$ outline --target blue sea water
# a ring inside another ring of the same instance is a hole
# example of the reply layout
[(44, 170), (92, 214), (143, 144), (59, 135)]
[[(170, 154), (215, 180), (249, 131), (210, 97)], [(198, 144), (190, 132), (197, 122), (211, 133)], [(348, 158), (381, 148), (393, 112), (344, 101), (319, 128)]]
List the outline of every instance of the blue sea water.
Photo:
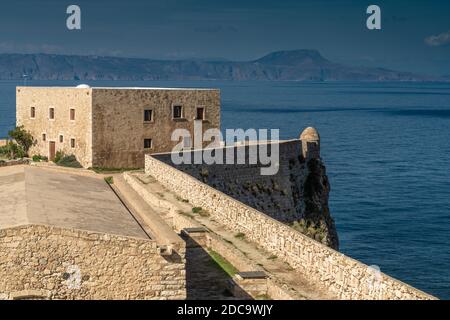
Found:
[[(134, 86), (209, 87), (220, 88), (222, 95), (222, 128), (279, 128), (281, 138), (296, 138), (306, 126), (315, 126), (321, 135), (322, 156), (326, 164), (331, 185), (330, 208), (337, 225), (342, 252), (370, 265), (378, 265), (381, 271), (443, 299), (450, 299), (450, 83), (335, 83), (190, 81), (184, 82), (159, 81), (145, 82), (117, 82), (99, 81), (87, 83), (94, 86)], [(24, 83), (2, 81), (0, 85), (0, 138), (15, 124), (15, 86)], [(72, 85), (76, 82), (32, 82), (27, 85)]]

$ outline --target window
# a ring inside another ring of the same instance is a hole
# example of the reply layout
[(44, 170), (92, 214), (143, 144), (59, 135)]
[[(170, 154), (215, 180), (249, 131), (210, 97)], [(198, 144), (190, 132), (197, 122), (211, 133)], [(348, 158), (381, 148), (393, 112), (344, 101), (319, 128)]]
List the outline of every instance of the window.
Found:
[(54, 108), (49, 108), (49, 119), (54, 119), (55, 115)]
[(200, 107), (196, 109), (196, 119), (199, 120), (204, 120), (204, 111), (205, 111), (203, 107)]
[(183, 148), (191, 148), (191, 138), (190, 136), (187, 136), (183, 137)]
[(73, 120), (71, 121), (75, 120), (75, 109), (70, 109), (70, 120)]
[(182, 118), (183, 114), (182, 116), (182, 106), (178, 105), (174, 105), (176, 106), (173, 106), (173, 117), (174, 119), (178, 119)]
[(35, 107), (31, 107), (30, 113), (30, 117), (33, 118), (35, 118)]
[(71, 143), (71, 148), (75, 148), (75, 139), (73, 138), (71, 138), (70, 145)]
[(59, 135), (59, 142), (62, 143), (64, 142), (64, 138), (63, 135)]
[(144, 120), (145, 122), (149, 122), (153, 121), (152, 115), (152, 110), (150, 109), (146, 109), (148, 110), (144, 110)]
[(45, 141), (46, 141), (46, 135), (44, 132), (42, 135), (42, 140)]
[(149, 149), (152, 148), (152, 139), (144, 139), (144, 147), (145, 149)]

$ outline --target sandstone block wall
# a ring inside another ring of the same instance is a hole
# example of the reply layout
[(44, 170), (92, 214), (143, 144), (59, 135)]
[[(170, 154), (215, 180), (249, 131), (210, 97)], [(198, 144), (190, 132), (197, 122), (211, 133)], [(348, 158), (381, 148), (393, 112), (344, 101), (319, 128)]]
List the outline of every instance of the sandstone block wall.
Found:
[[(261, 163), (249, 164), (249, 146), (235, 147), (235, 157), (238, 149), (245, 151), (245, 164), (225, 164), (226, 152), (223, 152), (223, 164), (188, 164), (172, 165), (171, 154), (154, 154), (155, 158), (165, 163), (175, 167), (179, 170), (188, 174), (216, 189), (258, 210), (263, 212), (280, 221), (287, 222), (298, 220), (303, 217), (305, 207), (303, 201), (296, 201), (303, 198), (303, 186), (307, 173), (306, 162), (301, 158), (302, 148), (300, 140), (279, 143), (279, 169), (276, 175), (261, 175)], [(198, 153), (202, 151), (194, 151)]]
[[(324, 167), (320, 158), (310, 158), (307, 162), (304, 158), (303, 144), (301, 140), (292, 140), (277, 143), (279, 157), (272, 160), (280, 165), (278, 172), (273, 175), (261, 175), (261, 167), (268, 167), (251, 154), (258, 154), (260, 148), (266, 145), (270, 154), (273, 144), (256, 144), (223, 148), (223, 164), (218, 163), (208, 164), (173, 164), (170, 154), (153, 154), (155, 158), (188, 174), (216, 189), (277, 220), (289, 224), (295, 223), (307, 235), (338, 250), (338, 239), (335, 225), (328, 208), (328, 198), (329, 186)], [(197, 150), (184, 154), (191, 155), (193, 159), (202, 159), (198, 156), (205, 151)], [(231, 164), (227, 164), (227, 153), (231, 150), (235, 157)], [(238, 164), (236, 158), (239, 153), (243, 154), (244, 164)]]
[[(24, 125), (32, 134), (36, 142), (30, 151), (31, 155), (38, 154), (49, 157), (49, 141), (55, 141), (57, 151), (62, 151), (66, 154), (74, 154), (84, 167), (132, 168), (142, 168), (144, 164), (144, 154), (171, 151), (179, 141), (171, 141), (172, 132), (176, 129), (185, 129), (191, 133), (193, 145), (194, 123), (201, 124), (204, 131), (210, 128), (220, 128), (220, 90), (207, 89), (111, 88), (40, 87), (16, 87), (16, 111), (17, 125)], [(183, 109), (183, 118), (173, 119), (173, 105), (181, 105)], [(144, 122), (144, 113), (145, 109), (152, 109), (153, 121)], [(204, 120), (195, 120), (197, 108), (204, 108)], [(152, 147), (144, 150), (144, 139), (152, 139)], [(55, 119), (49, 119), (49, 108), (55, 108)], [(70, 120), (70, 109), (75, 109), (75, 120)], [(35, 107), (35, 118), (31, 117), (31, 107)], [(75, 149), (71, 145), (71, 139), (75, 139)], [(63, 142), (58, 138), (63, 134)], [(43, 142), (43, 134), (47, 135)]]
[[(122, 168), (120, 167), (136, 168), (144, 166), (144, 155), (148, 153), (165, 152), (171, 151), (178, 141), (171, 141), (172, 132), (176, 129), (187, 129), (193, 138), (194, 121), (200, 121), (204, 130), (211, 128), (220, 128), (220, 94), (219, 90), (149, 89), (110, 89), (94, 88), (92, 100), (93, 112), (93, 166), (99, 167)], [(183, 119), (173, 119), (172, 105), (181, 105), (183, 109)], [(197, 107), (203, 107), (205, 111), (205, 120), (195, 120)], [(153, 122), (144, 122), (144, 109), (151, 109), (153, 113)], [(145, 138), (152, 139), (152, 149), (144, 149), (144, 142)]]
[[(17, 87), (16, 92), (16, 120), (18, 126), (22, 125), (32, 133), (36, 143), (30, 150), (30, 155), (40, 155), (49, 157), (49, 142), (54, 141), (56, 145), (56, 151), (60, 150), (67, 154), (74, 154), (80, 163), (85, 167), (92, 167), (92, 112), (91, 108), (92, 90), (88, 88), (52, 87)], [(49, 108), (54, 108), (55, 115), (53, 120), (49, 120)], [(75, 109), (75, 120), (70, 120), (70, 109)], [(31, 118), (31, 107), (35, 107), (35, 118)], [(75, 139), (75, 148), (71, 148), (71, 138)], [(46, 141), (43, 141), (42, 134), (46, 134)], [(59, 139), (59, 135), (63, 135), (63, 143)]]
[(0, 298), (7, 299), (152, 299), (185, 299), (186, 293), (185, 247), (178, 249), (176, 257), (161, 256), (154, 241), (44, 226), (33, 225), (0, 230)]
[(261, 212), (242, 203), (152, 156), (147, 155), (145, 168), (146, 172), (154, 177), (163, 185), (183, 198), (188, 200), (192, 205), (200, 207), (210, 212), (211, 217), (231, 230), (244, 233), (247, 238), (286, 262), (295, 269), (305, 274), (315, 281), (327, 288), (341, 299), (433, 299), (433, 297), (408, 285), (370, 268), (366, 265), (342, 254), (302, 234)]

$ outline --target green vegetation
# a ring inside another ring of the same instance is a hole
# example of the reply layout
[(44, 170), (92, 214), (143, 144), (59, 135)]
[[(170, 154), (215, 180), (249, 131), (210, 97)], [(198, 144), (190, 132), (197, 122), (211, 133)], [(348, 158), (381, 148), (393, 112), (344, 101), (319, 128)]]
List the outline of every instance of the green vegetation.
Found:
[(238, 271), (234, 266), (223, 257), (219, 254), (213, 250), (209, 250), (208, 252), (209, 254), (217, 265), (231, 277), (233, 277)]
[(254, 298), (257, 300), (272, 300), (267, 294), (261, 294), (263, 295), (258, 295)]
[(38, 155), (33, 155), (32, 160), (35, 162), (48, 161), (48, 158), (44, 156)]
[(58, 157), (59, 150), (56, 154), (54, 162), (59, 166), (74, 168), (82, 168), (82, 165), (79, 163), (74, 155), (65, 155), (61, 151)]
[(193, 206), (192, 211), (194, 214), (198, 214), (203, 217), (208, 217), (211, 215), (206, 211), (204, 210), (200, 207), (194, 207)]
[(193, 213), (200, 213), (203, 209), (200, 207), (193, 207), (192, 210)]
[(23, 158), (28, 156), (28, 152), (31, 147), (34, 143), (33, 137), (30, 132), (26, 131), (23, 126), (20, 126), (8, 132), (9, 136), (11, 140), (4, 146), (0, 147), (0, 158), (5, 159), (18, 159)]
[(114, 182), (113, 177), (111, 176), (106, 177), (104, 178), (105, 182), (109, 184), (113, 184)]
[(272, 255), (268, 257), (268, 260), (276, 260), (278, 257), (276, 255)]
[(22, 158), (26, 156), (26, 154), (23, 148), (23, 147), (18, 144), (13, 142), (14, 141), (9, 141), (7, 145), (0, 147), (0, 157), (2, 158), (11, 160), (12, 159), (18, 159)]
[(63, 151), (58, 150), (55, 155), (54, 162), (54, 163), (58, 163), (65, 155)]
[(241, 239), (241, 240), (245, 238), (245, 233), (240, 232), (236, 234), (235, 237), (236, 238)]
[(19, 126), (14, 129), (8, 132), (9, 136), (16, 141), (17, 145), (21, 147), (26, 156), (27, 154), (28, 156), (28, 152), (31, 147), (34, 143), (34, 140), (32, 134), (28, 131), (24, 129), (24, 126)]

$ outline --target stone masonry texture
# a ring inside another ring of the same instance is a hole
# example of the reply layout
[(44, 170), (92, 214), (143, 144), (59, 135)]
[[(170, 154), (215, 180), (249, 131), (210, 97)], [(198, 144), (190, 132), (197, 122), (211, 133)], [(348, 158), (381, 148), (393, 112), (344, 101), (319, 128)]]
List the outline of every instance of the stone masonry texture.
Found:
[[(338, 250), (338, 238), (334, 222), (328, 208), (328, 194), (330, 189), (324, 166), (320, 159), (313, 158), (306, 161), (302, 154), (302, 144), (300, 139), (278, 143), (279, 153), (279, 171), (274, 175), (261, 175), (260, 170), (262, 165), (258, 162), (250, 165), (250, 157), (249, 146), (239, 146), (234, 148), (235, 157), (240, 151), (245, 151), (245, 164), (183, 164), (173, 165), (170, 154), (154, 154), (155, 158), (184, 172), (212, 187), (253, 208), (262, 212), (279, 221), (289, 224), (293, 224), (305, 234), (333, 248)], [(225, 163), (226, 150), (223, 155)]]
[(167, 188), (195, 206), (201, 207), (209, 212), (212, 218), (234, 232), (243, 232), (246, 238), (288, 263), (293, 269), (299, 271), (308, 276), (311, 280), (321, 284), (340, 299), (436, 299), (427, 294), (340, 253), (306, 236), (290, 227), (247, 205), (187, 174), (167, 164), (151, 155), (147, 155), (145, 169), (147, 174), (151, 175)]
[(186, 299), (185, 247), (178, 250), (176, 259), (160, 255), (155, 241), (68, 229), (39, 225), (29, 225), (0, 230), (0, 298), (7, 299), (169, 299)]
[[(179, 141), (171, 141), (172, 132), (176, 129), (187, 129), (193, 138), (194, 123), (202, 125), (203, 131), (212, 128), (220, 128), (220, 91), (213, 89), (114, 88), (35, 87), (16, 87), (16, 111), (17, 125), (24, 125), (32, 134), (36, 143), (30, 150), (31, 155), (39, 154), (43, 156), (49, 156), (49, 141), (55, 142), (57, 151), (62, 151), (66, 154), (74, 154), (83, 167), (135, 168), (144, 167), (144, 154), (171, 151)], [(173, 119), (173, 105), (183, 106), (182, 119)], [(197, 108), (204, 108), (204, 120), (195, 120)], [(144, 110), (152, 110), (152, 121), (144, 122)], [(152, 147), (144, 150), (144, 139), (152, 139)], [(49, 108), (54, 108), (54, 119), (49, 119)], [(75, 109), (75, 120), (70, 120), (70, 109)], [(35, 108), (35, 117), (31, 118), (31, 108)], [(71, 144), (71, 139), (75, 139), (75, 148)], [(47, 135), (44, 142), (43, 134)], [(63, 142), (59, 141), (62, 134)]]
[[(36, 155), (49, 156), (49, 145), (50, 141), (56, 142), (56, 150), (64, 151), (67, 154), (75, 154), (79, 162), (86, 167), (92, 166), (92, 110), (91, 106), (92, 96), (92, 89), (70, 88), (49, 88), (27, 87), (17, 87), (16, 92), (16, 120), (18, 126), (24, 125), (26, 130), (31, 132), (35, 140), (35, 144), (29, 151), (30, 155)], [(75, 109), (75, 121), (70, 120), (70, 109)], [(54, 108), (54, 119), (49, 119), (49, 108)], [(35, 117), (31, 119), (31, 107), (35, 108)], [(71, 139), (75, 139), (75, 148), (71, 148)], [(63, 135), (63, 143), (59, 139), (59, 135)], [(45, 141), (43, 139), (43, 134), (47, 135)]]

